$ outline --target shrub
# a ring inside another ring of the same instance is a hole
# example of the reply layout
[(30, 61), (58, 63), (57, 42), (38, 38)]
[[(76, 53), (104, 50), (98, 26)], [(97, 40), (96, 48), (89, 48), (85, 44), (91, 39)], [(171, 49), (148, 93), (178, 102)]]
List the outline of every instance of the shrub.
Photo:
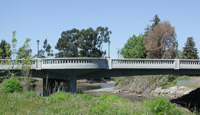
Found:
[(34, 97), (36, 97), (37, 96), (35, 92), (33, 91), (29, 91), (24, 93), (23, 92), (23, 96), (27, 98)]
[(165, 98), (157, 98), (154, 100), (150, 100), (144, 101), (145, 106), (146, 106), (150, 109), (153, 114), (158, 115), (182, 115), (182, 114), (181, 110), (175, 107), (175, 105), (170, 103), (170, 101)]
[(76, 95), (80, 97), (84, 100), (91, 100), (92, 98), (93, 97), (89, 94), (83, 93), (85, 94), (78, 94)]
[(18, 92), (22, 92), (23, 91), (23, 87), (17, 79), (18, 78), (12, 77), (11, 78), (6, 80), (6, 81), (2, 83), (2, 88), (0, 90), (1, 93), (9, 93)]
[(54, 93), (48, 97), (49, 101), (55, 101), (62, 100), (66, 100), (70, 98), (71, 96), (71, 94), (69, 93), (64, 92), (60, 91), (55, 93)]
[(114, 102), (119, 102), (117, 101), (123, 102), (127, 102), (127, 100), (123, 98), (116, 95), (107, 94), (103, 94), (99, 96), (99, 99), (103, 101)]

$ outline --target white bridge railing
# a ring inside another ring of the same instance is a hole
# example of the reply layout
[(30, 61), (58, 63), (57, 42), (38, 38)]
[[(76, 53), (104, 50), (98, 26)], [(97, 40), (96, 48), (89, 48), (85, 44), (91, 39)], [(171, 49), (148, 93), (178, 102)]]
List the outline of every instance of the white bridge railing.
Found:
[[(107, 58), (109, 59), (91, 58), (57, 58), (49, 59), (43, 58), (45, 59), (36, 59), (36, 61), (32, 63), (31, 68), (34, 69), (38, 70), (45, 69), (200, 69), (200, 60), (193, 60), (173, 59), (113, 59)], [(0, 60), (0, 70), (15, 68), (16, 69), (20, 69), (21, 61), (22, 60)], [(9, 64), (6, 63), (9, 61)]]

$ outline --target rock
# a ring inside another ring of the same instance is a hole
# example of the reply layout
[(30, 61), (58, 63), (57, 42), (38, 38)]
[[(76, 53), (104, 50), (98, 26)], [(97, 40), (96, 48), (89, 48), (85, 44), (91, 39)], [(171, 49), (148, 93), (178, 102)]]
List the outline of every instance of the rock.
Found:
[(175, 87), (171, 87), (167, 89), (162, 89), (161, 87), (154, 89), (156, 90), (151, 91), (151, 93), (155, 96), (161, 97), (165, 96), (173, 98), (180, 97), (189, 93), (194, 89), (183, 86), (173, 86)]

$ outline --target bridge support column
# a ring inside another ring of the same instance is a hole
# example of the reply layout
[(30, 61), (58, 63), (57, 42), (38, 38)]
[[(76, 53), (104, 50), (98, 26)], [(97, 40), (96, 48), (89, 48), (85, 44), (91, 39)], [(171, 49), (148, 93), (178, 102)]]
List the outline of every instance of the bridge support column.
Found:
[(44, 78), (43, 81), (43, 96), (49, 96), (49, 95), (59, 91), (67, 92), (76, 93), (76, 87), (77, 89), (76, 82), (76, 78), (72, 78), (69, 80), (64, 80), (52, 79), (48, 79)]
[(76, 93), (77, 91), (77, 84), (76, 77), (74, 77), (70, 79), (70, 92), (72, 93)]

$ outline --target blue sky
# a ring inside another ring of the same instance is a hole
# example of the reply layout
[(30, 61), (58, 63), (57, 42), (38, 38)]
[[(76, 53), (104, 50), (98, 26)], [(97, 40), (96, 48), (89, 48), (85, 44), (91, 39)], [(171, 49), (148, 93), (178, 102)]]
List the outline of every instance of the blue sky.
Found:
[[(199, 52), (200, 50), (200, 45), (199, 41), (200, 35), (200, 14), (200, 1), (198, 0), (130, 0), (64, 0), (0, 0), (0, 40), (4, 39), (8, 42), (10, 42), (12, 38), (12, 31), (15, 30), (16, 32), (16, 37), (18, 41), (17, 46), (18, 48), (22, 46), (26, 38), (31, 38), (31, 47), (33, 51), (33, 56), (37, 51), (37, 46), (36, 41), (40, 39), (40, 48), (42, 47), (43, 41), (47, 38), (52, 47), (54, 48), (57, 42), (60, 37), (62, 31), (73, 29), (71, 28), (84, 29), (91, 27), (95, 29), (99, 26), (108, 27), (112, 31), (111, 40), (111, 57), (117, 58), (117, 49), (121, 49), (130, 37), (134, 34), (139, 35), (139, 33), (144, 33), (144, 30), (147, 26), (153, 24), (150, 21), (156, 13), (160, 17), (161, 21), (169, 21), (175, 28), (179, 45), (179, 49), (182, 49), (188, 37), (193, 37)], [(107, 44), (104, 44), (103, 49), (107, 50)], [(54, 52), (58, 52), (55, 49)]]

